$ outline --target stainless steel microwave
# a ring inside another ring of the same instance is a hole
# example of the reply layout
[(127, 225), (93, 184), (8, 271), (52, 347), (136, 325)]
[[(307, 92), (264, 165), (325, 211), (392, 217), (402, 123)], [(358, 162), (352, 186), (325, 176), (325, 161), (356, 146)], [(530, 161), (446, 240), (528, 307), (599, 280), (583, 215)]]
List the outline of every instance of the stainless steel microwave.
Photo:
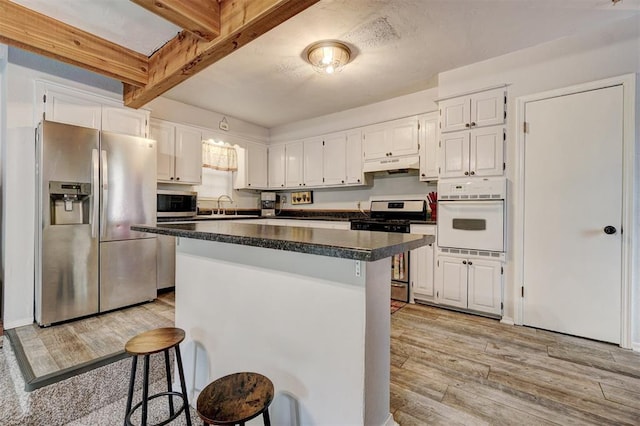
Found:
[(197, 215), (197, 192), (185, 191), (157, 190), (157, 217), (191, 217)]

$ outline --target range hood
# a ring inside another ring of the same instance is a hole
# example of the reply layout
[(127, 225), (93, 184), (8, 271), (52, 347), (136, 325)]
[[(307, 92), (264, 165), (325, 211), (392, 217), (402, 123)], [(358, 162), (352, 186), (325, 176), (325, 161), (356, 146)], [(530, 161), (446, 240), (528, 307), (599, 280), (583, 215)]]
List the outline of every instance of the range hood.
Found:
[(402, 170), (409, 169), (419, 169), (419, 155), (414, 156), (396, 157), (392, 157), (374, 160), (365, 161), (363, 165), (363, 170), (365, 173), (369, 172)]

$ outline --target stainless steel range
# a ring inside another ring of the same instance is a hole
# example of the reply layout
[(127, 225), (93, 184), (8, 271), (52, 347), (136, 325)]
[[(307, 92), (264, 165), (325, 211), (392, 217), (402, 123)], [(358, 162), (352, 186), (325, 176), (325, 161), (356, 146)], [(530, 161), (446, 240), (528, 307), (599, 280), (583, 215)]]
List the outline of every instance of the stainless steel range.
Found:
[[(357, 230), (402, 233), (409, 233), (411, 220), (426, 221), (427, 217), (426, 200), (379, 200), (371, 202), (370, 214), (369, 218), (351, 220), (351, 230)], [(392, 256), (391, 269), (391, 299), (405, 302), (409, 302), (409, 270), (410, 266), (409, 253), (407, 252)]]

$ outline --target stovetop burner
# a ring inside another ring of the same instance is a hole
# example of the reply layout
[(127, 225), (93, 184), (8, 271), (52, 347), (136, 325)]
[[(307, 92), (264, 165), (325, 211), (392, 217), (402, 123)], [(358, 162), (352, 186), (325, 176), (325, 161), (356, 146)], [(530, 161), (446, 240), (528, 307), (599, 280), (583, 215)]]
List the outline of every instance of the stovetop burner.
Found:
[(362, 230), (392, 232), (410, 233), (410, 220), (426, 220), (427, 216), (426, 204), (426, 200), (376, 200), (371, 202), (370, 217), (363, 219), (351, 219), (351, 230)]

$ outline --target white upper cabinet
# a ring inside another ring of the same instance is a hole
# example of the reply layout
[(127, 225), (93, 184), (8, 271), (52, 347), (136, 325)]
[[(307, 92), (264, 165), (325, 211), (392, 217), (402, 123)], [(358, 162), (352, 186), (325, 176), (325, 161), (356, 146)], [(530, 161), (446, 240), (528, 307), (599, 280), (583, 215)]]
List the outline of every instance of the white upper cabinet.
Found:
[(419, 117), (420, 128), (419, 133), (420, 170), (420, 181), (428, 181), (438, 179), (438, 142), (437, 131), (438, 115), (436, 111)]
[(483, 128), (460, 132), (446, 133), (441, 134), (439, 161), (439, 174), (441, 178), (473, 176), (501, 176), (504, 172), (504, 149), (505, 129), (502, 125), (493, 127)]
[(268, 151), (268, 188), (284, 188), (285, 184), (285, 167), (286, 163), (285, 154), (285, 144), (269, 146)]
[(147, 137), (149, 133), (147, 128), (149, 120), (149, 112), (142, 110), (135, 110), (126, 108), (103, 106), (101, 119), (102, 123), (102, 130), (105, 130), (117, 133), (143, 137)]
[(41, 99), (44, 105), (44, 116), (46, 120), (123, 134), (144, 137), (148, 137), (148, 130), (149, 112), (145, 110), (136, 110), (124, 107), (116, 101), (75, 89), (39, 81), (36, 84), (37, 96)]
[(71, 89), (45, 86), (43, 96), (45, 116), (46, 120), (85, 127), (101, 130), (102, 123), (101, 119), (102, 109), (102, 105), (99, 98), (88, 95), (82, 92)]
[(157, 181), (194, 185), (200, 184), (202, 179), (202, 135), (200, 129), (158, 120), (151, 120), (150, 138), (157, 140)]
[(365, 127), (363, 130), (363, 142), (364, 160), (374, 160), (387, 157), (393, 157), (418, 154), (418, 118), (414, 116), (409, 118), (400, 119)]
[(263, 144), (246, 141), (235, 141), (236, 149), (238, 157), (238, 169), (234, 174), (234, 181), (233, 185), (234, 189), (263, 189), (268, 188), (268, 168), (267, 164), (268, 160), (267, 150), (267, 146)]
[(365, 179), (363, 171), (362, 138), (362, 134), (361, 130), (354, 130), (346, 133), (346, 148), (345, 152), (346, 160), (345, 168), (346, 174), (346, 182), (351, 185), (364, 183)]
[(268, 184), (267, 165), (267, 148), (265, 145), (257, 143), (246, 143), (247, 157), (247, 187), (252, 188), (267, 188)]
[(285, 187), (298, 187), (304, 185), (304, 143), (301, 141), (286, 144), (285, 149), (286, 164), (285, 165)]
[(180, 125), (176, 125), (176, 132), (175, 163), (175, 181), (178, 183), (201, 184), (202, 180), (202, 135), (200, 129)]
[(322, 162), (323, 166), (323, 185), (342, 185), (346, 183), (346, 148), (347, 142), (345, 133), (335, 133), (337, 134), (328, 135), (323, 138), (323, 149), (324, 153)]
[(504, 88), (499, 88), (469, 95), (446, 99), (439, 102), (440, 120), (440, 128), (441, 132), (448, 132), (472, 129), (478, 127), (491, 126), (505, 123), (506, 116), (506, 92)]
[(304, 184), (307, 186), (321, 186), (324, 182), (324, 171), (323, 169), (325, 161), (324, 148), (324, 143), (323, 138), (320, 137), (316, 138), (308, 139), (303, 142), (304, 146), (303, 150), (304, 162), (303, 160), (304, 178)]
[(174, 154), (175, 140), (175, 124), (165, 122), (152, 119), (150, 127), (150, 137), (157, 141), (157, 181), (173, 181), (175, 170), (175, 158)]

